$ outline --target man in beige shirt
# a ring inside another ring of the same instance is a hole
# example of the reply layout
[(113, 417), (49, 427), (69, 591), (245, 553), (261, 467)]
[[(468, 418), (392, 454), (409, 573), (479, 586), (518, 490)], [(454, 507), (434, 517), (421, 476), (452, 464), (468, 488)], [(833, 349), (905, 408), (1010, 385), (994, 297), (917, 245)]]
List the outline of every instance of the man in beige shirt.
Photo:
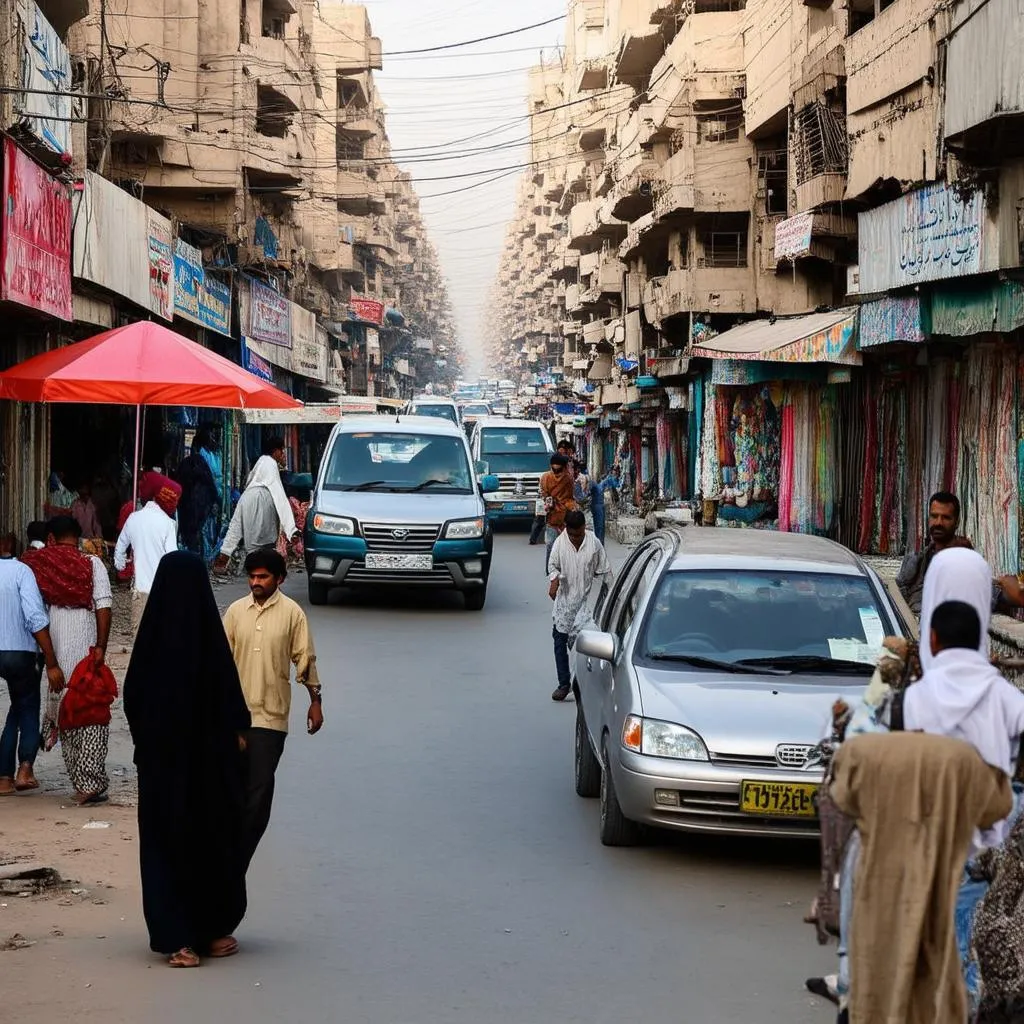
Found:
[(286, 740), (291, 703), (290, 671), (294, 664), (297, 683), (306, 687), (311, 697), (306, 726), (311, 736), (323, 727), (321, 689), (316, 666), (316, 657), (306, 615), (297, 603), (279, 591), (287, 573), (284, 558), (272, 548), (251, 552), (244, 561), (251, 594), (233, 603), (225, 613), (224, 624), (253, 724), (243, 738), (247, 776), (246, 819), (246, 861), (248, 865), (269, 823), (274, 790), (275, 774)]

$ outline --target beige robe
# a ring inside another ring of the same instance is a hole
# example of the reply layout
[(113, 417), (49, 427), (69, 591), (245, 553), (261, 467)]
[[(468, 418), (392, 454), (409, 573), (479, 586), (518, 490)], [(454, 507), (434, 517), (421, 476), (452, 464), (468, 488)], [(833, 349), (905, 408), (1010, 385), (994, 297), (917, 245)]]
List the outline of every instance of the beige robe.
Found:
[(975, 828), (986, 828), (1005, 817), (1013, 807), (1009, 781), (1003, 773), (985, 763), (969, 744), (943, 737), (907, 732), (854, 736), (837, 753), (831, 796), (839, 809), (856, 820), (862, 845), (855, 881), (850, 941), (850, 1024), (965, 1024), (967, 1003), (955, 937), (954, 914), (958, 888)]

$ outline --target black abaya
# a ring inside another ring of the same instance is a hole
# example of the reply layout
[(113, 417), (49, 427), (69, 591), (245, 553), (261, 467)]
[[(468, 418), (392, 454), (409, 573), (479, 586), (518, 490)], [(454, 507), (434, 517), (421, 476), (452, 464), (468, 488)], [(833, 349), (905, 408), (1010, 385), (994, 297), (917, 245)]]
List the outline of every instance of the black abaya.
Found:
[(187, 946), (203, 954), (216, 939), (230, 935), (244, 917), (246, 906), (244, 855), (244, 783), (238, 737), (252, 723), (203, 562), (189, 553), (171, 553), (161, 560), (140, 626), (124, 686), (124, 706), (134, 743), (139, 785), (138, 811), (144, 912), (153, 951), (169, 955)]

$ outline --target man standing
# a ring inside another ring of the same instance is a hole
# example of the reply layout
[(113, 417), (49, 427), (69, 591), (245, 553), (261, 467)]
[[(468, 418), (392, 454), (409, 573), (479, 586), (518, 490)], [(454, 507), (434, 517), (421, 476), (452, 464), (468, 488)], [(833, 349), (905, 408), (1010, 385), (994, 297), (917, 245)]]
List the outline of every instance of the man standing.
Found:
[(558, 685), (552, 694), (553, 701), (565, 701), (571, 690), (571, 678), (568, 653), (569, 639), (578, 632), (589, 613), (587, 601), (595, 579), (610, 573), (610, 567), (605, 550), (592, 532), (587, 530), (584, 514), (576, 509), (566, 513), (564, 532), (559, 535), (552, 548), (549, 563), (549, 595), (554, 602), (552, 632)]
[(97, 510), (92, 498), (91, 486), (88, 481), (83, 481), (78, 488), (78, 496), (71, 507), (70, 514), (78, 523), (81, 529), (81, 535), (89, 540), (103, 539), (103, 531), (99, 521)]
[(569, 466), (569, 460), (564, 454), (554, 454), (550, 461), (550, 471), (543, 475), (540, 482), (540, 493), (547, 510), (545, 523), (546, 565), (551, 553), (552, 546), (564, 527), (566, 514), (577, 508), (574, 493), (574, 482)]
[(929, 501), (929, 543), (923, 551), (908, 553), (904, 558), (897, 576), (896, 582), (904, 598), (914, 613), (920, 615), (925, 576), (931, 561), (938, 552), (953, 547), (972, 547), (970, 540), (957, 534), (961, 512), (960, 500), (950, 492), (936, 492)]
[(41, 594), (31, 569), (14, 557), (16, 542), (14, 534), (0, 535), (0, 675), (6, 680), (10, 696), (10, 706), (0, 740), (0, 796), (39, 788), (33, 769), (40, 745), (40, 682), (37, 659), (40, 649), (43, 655), (50, 689), (56, 693), (63, 689), (65, 680), (56, 658), (49, 632), (49, 622)]
[(269, 823), (277, 767), (285, 745), (291, 704), (290, 673), (294, 664), (297, 683), (307, 688), (310, 698), (306, 729), (311, 736), (323, 727), (321, 692), (313, 643), (306, 616), (298, 604), (279, 591), (286, 575), (286, 563), (279, 553), (268, 548), (251, 552), (245, 560), (251, 595), (234, 602), (225, 613), (224, 625), (252, 720), (252, 727), (243, 735), (247, 778), (244, 864), (248, 865)]
[(177, 550), (176, 525), (172, 517), (181, 493), (180, 485), (156, 473), (148, 472), (140, 479), (140, 496), (145, 503), (144, 507), (129, 515), (117, 541), (114, 557), (115, 568), (120, 571), (126, 569), (129, 548), (133, 552), (134, 578), (132, 601), (132, 616), (133, 636), (137, 632), (160, 560), (166, 554)]

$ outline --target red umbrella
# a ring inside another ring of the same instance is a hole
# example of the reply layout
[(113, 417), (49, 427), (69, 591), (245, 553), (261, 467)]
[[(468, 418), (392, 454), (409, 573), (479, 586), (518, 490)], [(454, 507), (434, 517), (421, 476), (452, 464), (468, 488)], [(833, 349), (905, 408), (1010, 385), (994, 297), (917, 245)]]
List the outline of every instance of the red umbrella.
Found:
[(138, 468), (141, 410), (143, 405), (174, 405), (225, 408), (299, 408), (302, 404), (269, 383), (168, 328), (150, 321), (140, 321), (71, 345), (38, 355), (0, 374), (0, 398), (17, 401), (136, 405), (136, 472)]

